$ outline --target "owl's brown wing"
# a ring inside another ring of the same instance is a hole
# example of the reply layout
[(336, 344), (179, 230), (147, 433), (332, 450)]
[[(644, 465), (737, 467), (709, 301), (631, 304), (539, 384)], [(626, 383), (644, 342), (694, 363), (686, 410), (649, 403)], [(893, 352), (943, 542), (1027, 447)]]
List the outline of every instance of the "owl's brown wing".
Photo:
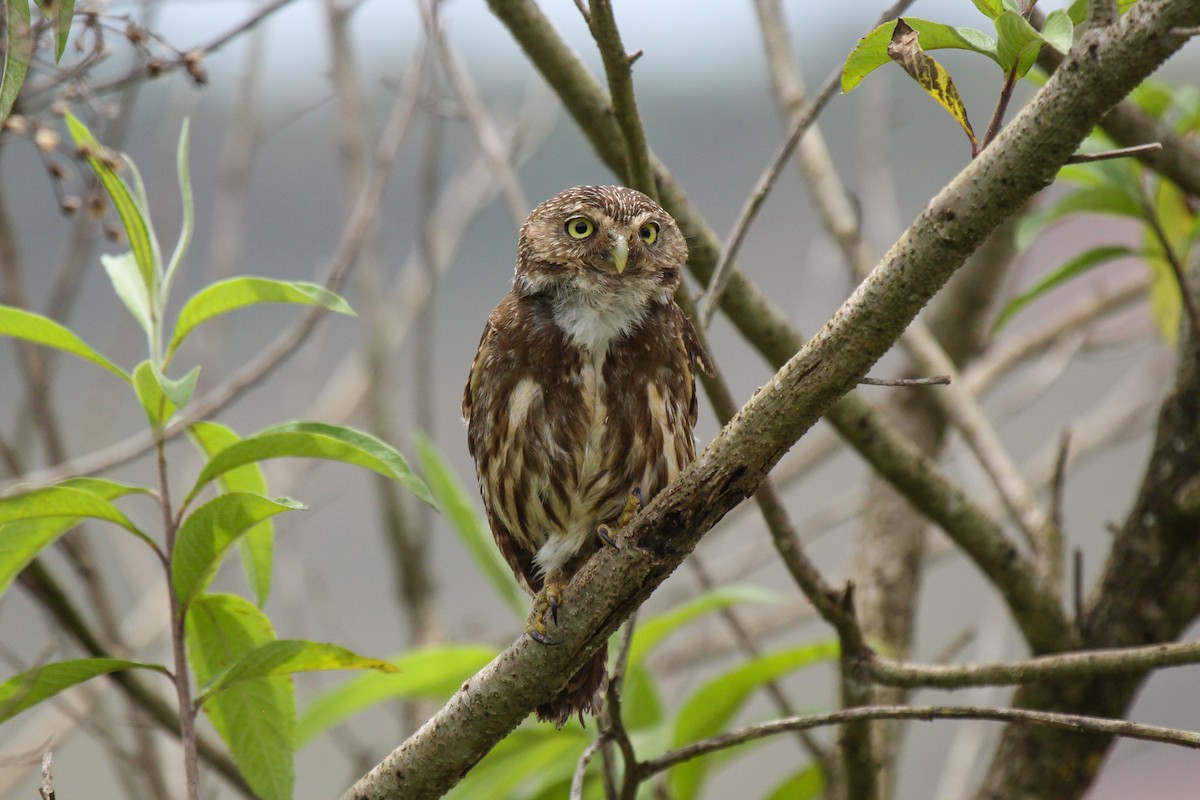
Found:
[(518, 538), (509, 531), (493, 511), (488, 489), (479, 470), (486, 456), (487, 443), (483, 442), (485, 426), (477, 419), (473, 418), (480, 395), (487, 390), (489, 356), (497, 333), (495, 322), (496, 314), (502, 310), (499, 306), (486, 323), (464, 390), (462, 404), (463, 419), (468, 424), (468, 448), (477, 466), (477, 477), (480, 482), (488, 523), (498, 547), (517, 580), (528, 593), (534, 594), (541, 588), (543, 581), (533, 561), (534, 553), (520, 545)]
[(697, 366), (706, 376), (715, 377), (715, 367), (710, 357), (704, 348), (697, 332), (692, 322), (680, 308), (679, 313), (681, 320), (685, 348), (693, 365)]
[[(691, 368), (688, 405), (688, 428), (680, 433), (690, 444), (693, 440), (692, 430), (698, 419), (698, 401), (696, 389), (695, 372), (697, 368), (710, 377), (715, 377), (715, 368), (700, 340), (698, 333), (690, 320), (682, 310), (672, 304), (676, 312), (683, 342), (683, 347), (688, 359), (688, 363)], [(694, 452), (690, 452), (688, 462), (694, 457)]]

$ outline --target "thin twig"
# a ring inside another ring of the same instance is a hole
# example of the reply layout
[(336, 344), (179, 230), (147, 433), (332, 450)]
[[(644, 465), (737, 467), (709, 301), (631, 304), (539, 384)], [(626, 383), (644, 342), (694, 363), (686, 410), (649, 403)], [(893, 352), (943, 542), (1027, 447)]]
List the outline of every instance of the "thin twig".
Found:
[[(294, 0), (272, 0), (256, 9), (242, 21), (205, 43), (189, 49), (179, 57), (161, 65), (159, 75), (186, 68), (190, 59), (202, 58), (219, 50), (227, 44), (258, 24), (264, 19)], [(144, 67), (139, 66), (125, 75), (102, 84), (92, 87), (92, 93), (98, 95), (119, 91), (132, 84), (147, 80), (150, 76)], [(34, 106), (26, 101), (25, 107), (29, 110), (37, 110), (49, 104), (51, 100), (45, 99)], [(40, 88), (39, 94), (57, 86), (57, 82), (51, 86)]]
[(865, 706), (818, 715), (782, 719), (733, 731), (674, 750), (640, 765), (641, 780), (686, 761), (761, 738), (790, 731), (844, 724), (855, 721), (890, 719), (930, 721), (940, 719), (972, 719), (1046, 726), (1075, 732), (1100, 734), (1176, 745), (1192, 749), (1200, 749), (1200, 733), (1190, 731), (1089, 716), (1022, 709), (1004, 709), (962, 706), (924, 707), (892, 706)]
[[(940, 405), (991, 478), (1006, 507), (1033, 547), (1044, 573), (1055, 587), (1061, 585), (1061, 566), (1056, 559), (1058, 533), (1008, 453), (995, 429), (973, 395), (967, 391), (963, 382), (954, 380), (945, 391), (931, 393), (930, 397)], [(901, 339), (901, 343), (920, 369), (930, 373), (958, 376), (957, 368), (926, 327), (918, 323), (910, 326)]]
[(1050, 516), (1051, 524), (1060, 531), (1062, 527), (1063, 502), (1066, 473), (1066, 467), (1070, 450), (1071, 434), (1069, 428), (1064, 430), (1060, 438), (1058, 454), (1051, 484)]
[(1019, 79), (1017, 75), (1018, 65), (1014, 64), (1006, 75), (991, 118), (983, 136), (977, 147), (973, 147), (973, 158), (978, 156), (997, 136), (1003, 123), (1003, 119), (1015, 88)]
[(582, 800), (586, 768), (595, 756), (608, 741), (606, 735), (602, 734), (591, 742), (581, 755), (573, 774), (569, 798), (573, 800)]
[[(833, 70), (811, 102), (796, 114), (787, 135), (741, 209), (738, 219), (725, 243), (705, 291), (697, 303), (699, 310), (698, 324), (703, 328), (708, 327), (723, 294), (733, 262), (761, 206), (772, 190), (797, 144), (840, 86), (841, 68)], [(900, 0), (884, 11), (873, 27), (896, 17), (914, 0)]]
[(624, 177), (628, 185), (641, 191), (654, 199), (658, 197), (645, 134), (637, 107), (631, 68), (634, 59), (625, 51), (613, 13), (610, 0), (592, 0), (589, 26), (602, 57), (613, 108), (625, 142), (627, 168)]
[(952, 378), (948, 375), (935, 375), (926, 377), (886, 379), (882, 378), (864, 377), (857, 382), (861, 385), (867, 385), (897, 387), (907, 387), (941, 385), (950, 385)]
[(636, 773), (637, 757), (627, 730), (625, 728), (621, 710), (621, 692), (627, 669), (628, 659), (637, 622), (636, 610), (626, 621), (607, 689), (605, 715), (605, 735), (610, 742), (616, 742), (622, 754), (623, 763), (621, 787), (619, 797), (623, 800), (635, 800), (638, 783)]
[(708, 327), (724, 292), (730, 269), (747, 234), (762, 205), (773, 188), (801, 137), (818, 116), (840, 85), (841, 68), (833, 71), (811, 103), (798, 114), (785, 138), (743, 205), (738, 218), (722, 249), (721, 254), (705, 291), (697, 303), (699, 310), (698, 325), (702, 328)]
[(1138, 274), (1114, 287), (1100, 287), (1081, 303), (1064, 308), (1062, 313), (1019, 335), (1005, 336), (965, 371), (964, 381), (972, 395), (980, 396), (992, 385), (1020, 365), (1040, 355), (1060, 339), (1085, 327), (1099, 318), (1144, 298), (1149, 280), (1144, 274)]
[(1146, 219), (1162, 249), (1164, 258), (1167, 262), (1175, 279), (1181, 295), (1182, 303), (1194, 339), (1200, 342), (1200, 311), (1197, 307), (1196, 300), (1189, 288), (1185, 269), (1170, 239), (1162, 225), (1160, 218), (1153, 204), (1144, 199), (1142, 204)]
[(863, 666), (874, 681), (892, 686), (952, 689), (975, 686), (1019, 685), (1092, 675), (1124, 674), (1145, 672), (1154, 669), (1200, 664), (1200, 642), (1162, 644), (1150, 646), (1073, 652), (1039, 657), (1020, 662), (978, 665), (921, 665), (901, 662), (876, 655), (870, 657)]
[(1163, 150), (1163, 145), (1157, 141), (1150, 143), (1092, 153), (1078, 153), (1069, 158), (1066, 163), (1071, 164), (1087, 163), (1113, 159), (1138, 156)]
[(480, 149), (493, 172), (494, 180), (500, 186), (510, 220), (518, 227), (523, 223), (530, 207), (511, 161), (510, 149), (487, 111), (467, 69), (447, 41), (440, 27), (434, 30), (436, 46), (444, 72), (476, 137)]

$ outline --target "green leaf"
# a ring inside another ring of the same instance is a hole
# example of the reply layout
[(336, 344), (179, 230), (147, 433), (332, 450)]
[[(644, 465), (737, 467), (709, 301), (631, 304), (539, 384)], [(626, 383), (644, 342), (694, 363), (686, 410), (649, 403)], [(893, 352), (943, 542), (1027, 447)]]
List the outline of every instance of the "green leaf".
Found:
[(176, 413), (178, 409), (163, 392), (162, 387), (155, 374), (155, 370), (151, 361), (145, 360), (136, 367), (133, 372), (133, 385), (137, 396), (146, 414), (150, 425), (156, 430), (160, 430), (169, 419)]
[(339, 645), (301, 640), (276, 640), (247, 653), (214, 679), (205, 689), (199, 702), (203, 702), (220, 692), (245, 681), (261, 678), (293, 674), (298, 672), (348, 670), (374, 670), (385, 673), (397, 673), (399, 669), (388, 662), (359, 655)]
[(427, 478), (432, 496), (443, 511), (476, 565), (500, 595), (507, 605), (515, 611), (518, 617), (524, 617), (528, 609), (528, 602), (494, 541), (490, 530), (478, 511), (475, 503), (454, 474), (452, 469), (428, 439), (418, 434), (415, 439), (418, 462)]
[(130, 251), (117, 256), (102, 253), (100, 260), (113, 286), (114, 290), (134, 318), (146, 333), (148, 337), (153, 335), (152, 315), (149, 296), (133, 253)]
[(627, 662), (633, 666), (640, 665), (648, 655), (667, 637), (689, 622), (709, 613), (744, 603), (778, 603), (778, 596), (770, 591), (756, 587), (732, 585), (711, 589), (687, 602), (649, 619), (640, 621), (635, 630)]
[(202, 289), (190, 298), (181, 310), (167, 352), (168, 360), (189, 334), (199, 326), (218, 316), (253, 305), (272, 303), (289, 303), (321, 306), (332, 311), (351, 316), (356, 315), (343, 298), (315, 283), (300, 281), (286, 281), (257, 277), (238, 277), (217, 282)]
[(77, 145), (81, 149), (109, 195), (122, 222), (148, 295), (153, 298), (157, 289), (158, 263), (155, 255), (156, 247), (151, 238), (149, 224), (143, 209), (134, 199), (125, 183), (110, 165), (98, 156), (104, 149), (83, 123), (69, 111), (65, 116), (68, 127)]
[[(244, 573), (260, 607), (264, 604), (270, 592), (273, 560), (274, 524), (269, 517), (244, 533), (236, 542)], [(195, 423), (189, 427), (189, 437), (202, 453), (210, 457), (241, 438), (231, 429), (218, 423), (204, 421)], [(267, 481), (259, 464), (253, 463), (224, 472), (217, 480), (222, 492), (246, 492), (262, 495), (268, 495)]]
[(27, 520), (68, 517), (79, 519), (90, 518), (105, 520), (115, 523), (153, 545), (153, 541), (143, 533), (114, 505), (106, 499), (90, 491), (65, 485), (55, 485), (0, 498), (0, 525)]
[(164, 285), (170, 287), (177, 270), (189, 248), (194, 228), (194, 202), (190, 178), (189, 153), (190, 129), (190, 120), (186, 118), (183, 123), (177, 148), (177, 169), (181, 195), (182, 219), (180, 235), (175, 249), (166, 269)]
[(947, 110), (965, 132), (975, 153), (978, 142), (968, 119), (967, 112), (952, 78), (942, 65), (924, 51), (917, 32), (907, 24), (903, 18), (896, 23), (887, 51), (889, 57), (903, 68), (921, 88)]
[(822, 796), (825, 790), (825, 775), (818, 765), (812, 764), (795, 773), (778, 786), (767, 796), (766, 800), (813, 800)]
[(628, 667), (621, 688), (623, 721), (627, 729), (631, 731), (651, 728), (660, 725), (664, 718), (663, 702), (650, 672), (641, 665)]
[(221, 495), (192, 512), (180, 526), (172, 559), (172, 580), (180, 606), (185, 609), (191, 600), (207, 586), (228, 549), (240, 536), (263, 520), (282, 512), (304, 508), (301, 504), (288, 498), (273, 500), (256, 494), (237, 492)]
[(1110, 183), (1104, 183), (1069, 193), (1048, 207), (1028, 214), (1019, 222), (1015, 238), (1018, 249), (1024, 249), (1048, 226), (1070, 215), (1078, 213), (1093, 213), (1133, 218), (1140, 220), (1144, 219), (1144, 209), (1139, 199), (1121, 186)]
[(124, 371), (92, 348), (69, 329), (49, 318), (33, 312), (10, 306), (0, 305), (0, 335), (16, 338), (64, 351), (100, 366), (120, 377), (128, 383), (132, 380)]
[(995, 21), (998, 36), (997, 51), (1001, 67), (1007, 72), (1016, 68), (1018, 78), (1024, 76), (1032, 66), (1044, 41), (1041, 35), (1029, 22), (1025, 17), (1015, 11), (1005, 10)]
[(1048, 14), (1041, 30), (1041, 37), (1048, 44), (1064, 55), (1069, 51), (1073, 41), (1073, 24), (1068, 13), (1062, 9), (1057, 9)]
[(30, 25), (30, 14), (27, 0), (6, 0), (6, 17), (3, 71), (0, 81), (0, 123), (8, 117), (24, 83), (33, 49), (33, 41)]
[(497, 655), (498, 649), (492, 646), (455, 644), (413, 649), (390, 662), (399, 670), (396, 674), (370, 673), (358, 676), (315, 698), (301, 716), (297, 730), (297, 748), (302, 747), (323, 732), (361, 711), (386, 701), (400, 698), (444, 701), (457, 691), (465, 681), (477, 672)]
[(1003, 6), (1000, 0), (973, 0), (974, 4), (978, 10), (989, 18), (994, 20), (1003, 10)]
[[(294, 783), (295, 702), (292, 681), (287, 675), (244, 681), (209, 699), (202, 708), (227, 746), (255, 796), (268, 800), (291, 800)], [(247, 599), (227, 594), (206, 594), (195, 598), (186, 622), (188, 655), (198, 684), (204, 685), (252, 651), (275, 640), (275, 634), (269, 619)]]
[(1116, 245), (1105, 245), (1093, 248), (1073, 258), (1012, 300), (1005, 306), (993, 325), (992, 333), (996, 334), (1007, 324), (1010, 319), (1031, 302), (1069, 279), (1103, 263), (1116, 259), (1139, 254), (1128, 247)]
[(20, 673), (0, 684), (0, 724), (68, 688), (98, 676), (128, 669), (146, 669), (162, 672), (167, 671), (160, 665), (109, 658), (95, 658), (64, 661), (47, 664)]
[(513, 732), (470, 772), (447, 798), (451, 800), (460, 799), (525, 797), (528, 784), (545, 782), (547, 778), (570, 773), (592, 738), (591, 734), (574, 726), (556, 732), (550, 725), (538, 728), (523, 728)]
[[(676, 723), (674, 745), (679, 746), (712, 736), (724, 729), (751, 694), (765, 684), (793, 671), (837, 658), (839, 645), (834, 641), (823, 641), (788, 649), (751, 660), (707, 682), (694, 692), (679, 712)], [(697, 795), (712, 763), (709, 756), (685, 762), (672, 769), (668, 777), (672, 797), (678, 800), (693, 800)]]
[(106, 479), (90, 477), (79, 477), (65, 480), (55, 485), (85, 491), (107, 500), (111, 500), (131, 494), (141, 494), (153, 496), (155, 494), (151, 489), (141, 486), (123, 483)]
[[(961, 49), (980, 53), (1000, 63), (995, 42), (983, 32), (968, 28), (956, 28), (926, 19), (905, 17), (903, 21), (918, 33), (922, 49), (927, 51), (941, 49)], [(869, 73), (891, 61), (888, 51), (888, 46), (893, 36), (898, 20), (894, 20), (883, 24), (861, 39), (844, 63), (842, 73), (842, 89), (844, 93), (853, 90)]]
[(165, 396), (178, 408), (184, 408), (190, 401), (195, 389), (200, 369), (198, 364), (181, 378), (177, 380), (171, 380), (155, 367), (154, 374), (155, 378)]
[(282, 457), (314, 458), (338, 461), (366, 468), (396, 481), (429, 505), (437, 507), (427, 486), (413, 473), (404, 457), (392, 447), (372, 435), (351, 428), (314, 422), (293, 422), (270, 428), (233, 444), (213, 456), (203, 469), (185, 500), (185, 506), (211, 481), (231, 469), (251, 463)]
[[(63, 534), (80, 523), (83, 519), (77, 516), (27, 518), (0, 526), (0, 597), (6, 592), (15, 578), (37, 557), (39, 553)], [(147, 489), (94, 478), (75, 478), (58, 485), (87, 492), (106, 500), (111, 500), (130, 493), (151, 493)]]
[(74, 0), (37, 0), (38, 6), (45, 18), (54, 23), (56, 35), (55, 56), (55, 62), (59, 63), (64, 52), (69, 36), (70, 28), (74, 11)]

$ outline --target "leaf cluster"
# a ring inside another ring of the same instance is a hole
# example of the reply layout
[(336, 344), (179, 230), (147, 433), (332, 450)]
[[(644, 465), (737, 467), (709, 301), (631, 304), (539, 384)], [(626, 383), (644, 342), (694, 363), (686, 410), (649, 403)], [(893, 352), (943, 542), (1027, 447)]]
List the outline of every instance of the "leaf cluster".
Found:
[[(171, 259), (164, 259), (151, 219), (146, 192), (133, 161), (106, 150), (79, 119), (67, 113), (66, 126), (116, 208), (130, 245), (129, 252), (101, 259), (115, 293), (146, 335), (148, 357), (127, 371), (56, 320), (19, 308), (0, 305), (0, 335), (53, 348), (103, 368), (129, 385), (161, 447), (171, 423), (184, 428), (205, 461), (177, 510), (168, 505), (169, 487), (134, 486), (100, 478), (77, 478), (42, 487), (19, 487), (0, 499), (0, 595), (49, 546), (85, 520), (107, 521), (135, 536), (156, 554), (164, 567), (176, 628), (188, 661), (167, 665), (112, 658), (75, 659), (43, 664), (0, 682), (0, 723), (72, 686), (104, 674), (131, 669), (151, 670), (187, 684), (189, 667), (196, 679), (195, 700), (179, 712), (185, 719), (203, 709), (232, 754), (247, 783), (261, 798), (290, 798), (293, 787), (293, 759), (297, 738), (292, 673), (317, 670), (367, 670), (395, 674), (394, 664), (358, 655), (334, 644), (279, 638), (263, 608), (270, 592), (276, 515), (305, 508), (295, 499), (270, 496), (261, 463), (275, 457), (321, 459), (358, 466), (395, 481), (421, 500), (434, 505), (433, 494), (394, 447), (361, 430), (315, 422), (289, 422), (243, 437), (222, 423), (184, 418), (198, 382), (198, 366), (173, 379), (167, 375), (173, 360), (191, 333), (222, 314), (271, 302), (313, 306), (348, 315), (355, 313), (341, 296), (313, 283), (240, 276), (209, 285), (183, 302), (167, 335), (171, 285), (186, 255), (193, 227), (187, 124), (180, 137), (177, 158), (184, 221)], [(209, 592), (209, 586), (229, 553), (237, 548), (254, 601), (235, 594)], [(132, 496), (151, 497), (163, 507), (164, 531), (139, 528), (117, 502)]]

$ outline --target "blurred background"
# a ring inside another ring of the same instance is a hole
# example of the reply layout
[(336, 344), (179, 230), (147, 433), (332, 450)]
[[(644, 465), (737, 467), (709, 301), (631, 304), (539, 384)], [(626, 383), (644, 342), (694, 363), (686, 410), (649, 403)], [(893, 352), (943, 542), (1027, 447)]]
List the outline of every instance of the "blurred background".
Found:
[[(468, 488), (475, 484), (459, 410), (462, 388), (486, 315), (510, 286), (518, 222), (513, 201), (527, 209), (567, 186), (614, 181), (504, 28), (479, 0), (445, 0), (439, 8), (444, 37), (497, 133), (516, 151), (518, 192), (505, 198), (487, 170), (463, 101), (443, 69), (427, 73), (381, 206), (377, 234), (343, 286), (358, 319), (328, 315), (283, 366), (241, 394), (216, 417), (244, 434), (290, 418), (318, 419), (370, 429), (412, 457), (416, 431), (429, 438)], [(117, 80), (145, 61), (122, 34), (127, 16), (182, 52), (237, 32), (202, 60), (208, 84), (201, 87), (182, 72), (83, 97), (73, 106), (102, 141), (130, 154), (144, 178), (159, 237), (171, 248), (181, 219), (174, 155), (181, 124), (189, 118), (197, 233), (175, 290), (176, 302), (215, 279), (236, 273), (321, 281), (337, 253), (364, 161), (346, 142), (346, 80), (362, 94), (363, 129), (349, 132), (374, 145), (396, 97), (415, 74), (425, 31), (415, 3), (370, 1), (339, 5), (311, 0), (274, 3), (254, 28), (235, 32), (266, 6), (238, 0), (164, 0), (99, 6), (110, 56), (92, 73), (94, 86)], [(280, 636), (337, 642), (364, 654), (387, 656), (422, 641), (480, 641), (503, 647), (522, 631), (443, 519), (410, 501), (386, 501), (371, 476), (346, 466), (267, 463), (272, 491), (301, 499), (311, 510), (279, 521), (274, 591), (266, 607)], [(753, 3), (613, 0), (625, 46), (644, 53), (633, 69), (650, 145), (722, 237), (787, 131), (773, 95)], [(1144, 466), (1157, 392), (1168, 384), (1173, 358), (1141, 302), (1083, 331), (1076, 342), (998, 382), (984, 400), (1018, 463), (1044, 472), (1064, 426), (1107, 413), (1111, 431), (1067, 479), (1063, 516), (1070, 546), (1082, 551), (1085, 590), (1107, 553), (1107, 525), (1123, 519)], [(836, 95), (819, 120), (835, 164), (860, 206), (866, 242), (880, 255), (928, 201), (971, 157), (958, 126), (898, 69), (885, 67), (848, 95)], [(0, 198), (20, 265), (18, 281), (25, 306), (53, 314), (126, 368), (142, 359), (143, 336), (113, 296), (97, 255), (123, 249), (94, 235), (105, 223), (60, 213), (61, 194), (81, 191), (80, 170), (61, 182), (51, 177), (32, 140), (9, 136), (0, 147)], [(820, 327), (856, 284), (815, 212), (798, 170), (789, 169), (763, 208), (740, 255), (741, 266), (806, 335)], [(119, 699), (94, 691), (81, 707), (41, 706), (0, 727), (0, 798), (35, 797), (41, 750), (52, 745), (57, 796), (103, 799), (129, 796), (102, 739), (130, 736)], [(970, 637), (954, 657), (982, 661), (1025, 655), (999, 603), (972, 566), (938, 539), (922, 592), (915, 657), (931, 662)], [(771, 588), (780, 602), (745, 612), (765, 647), (831, 638), (784, 575), (757, 515), (738, 510), (707, 538), (697, 554), (715, 582)], [(786, 500), (831, 581), (844, 580), (866, 469), (842, 451), (785, 484)], [(145, 426), (141, 410), (109, 375), (57, 358), (49, 403), (69, 458), (79, 457), (134, 436)], [(393, 748), (431, 708), (369, 711), (304, 749), (297, 761), (297, 798), (334, 796)], [(88, 532), (113, 595), (114, 610), (146, 659), (167, 657), (160, 567), (133, 538), (93, 525)], [(823, 83), (879, 17), (881, 1), (815, 2), (785, 2), (796, 59), (811, 90)], [(202, 364), (199, 394), (220, 384), (289, 326), (302, 312), (283, 306), (229, 316), (192, 339), (177, 362)], [(1119, 744), (1091, 797), (1191, 798), (1200, 784), (1200, 763), (1179, 748)], [(902, 798), (956, 796), (946, 768), (956, 748), (996, 735), (992, 724), (938, 722), (912, 729), (898, 779)], [(0, 600), (0, 651), (5, 675), (71, 652), (35, 602), (16, 587)], [(715, 623), (668, 642), (657, 661), (670, 702), (740, 658)], [(1011, 296), (1092, 243), (1134, 239), (1134, 228), (1087, 219), (1057, 229), (1022, 253), (1004, 291)], [(801, 763), (794, 741), (780, 740), (723, 764), (708, 797), (756, 797)], [(0, 346), (0, 429), (31, 471), (57, 462), (28, 426), (27, 396), (13, 347)], [(1194, 670), (1167, 670), (1150, 680), (1132, 715), (1140, 722), (1194, 729), (1199, 713)], [(774, 371), (719, 316), (711, 328), (713, 356), (741, 402)], [(977, 131), (985, 126), (1003, 76), (991, 61), (951, 50), (938, 56), (953, 74)], [(1130, 260), (1105, 269), (1021, 314), (1003, 334), (1017, 336), (1055, 306), (1127, 281), (1145, 267)], [(570, 0), (545, 0), (546, 15), (598, 77), (604, 73), (586, 25)], [(836, 704), (834, 672), (826, 667), (791, 676), (784, 683), (801, 710), (828, 710)], [(906, 14), (985, 29), (989, 22), (964, 0), (920, 0)], [(695, 573), (682, 569), (650, 600), (650, 610), (667, 608), (700, 592)], [(974, 463), (955, 440), (946, 454), (949, 473), (993, 501)], [(913, 702), (1005, 702), (1007, 691), (919, 693)], [(1160, 77), (1187, 84), (1199, 74), (1195, 47), (1171, 62)], [(152, 482), (153, 460), (144, 455), (107, 473), (117, 480)], [(172, 472), (184, 481), (201, 462), (185, 442), (172, 444)], [(297, 677), (299, 701), (345, 678), (337, 673)], [(831, 434), (819, 426), (788, 457), (795, 464), (826, 445)], [(66, 135), (48, 108), (54, 97), (28, 94), (22, 102)], [(420, 564), (422, 600), (404, 595), (399, 574)], [(216, 585), (244, 592), (243, 575), (231, 562)], [(697, 431), (703, 444), (719, 429), (706, 406)], [(757, 699), (739, 720), (768, 719), (772, 706)], [(178, 762), (174, 745), (162, 745), (168, 775)], [(872, 401), (903, 388), (863, 387)], [(966, 781), (986, 763), (986, 747), (968, 767)], [(206, 797), (234, 796), (210, 779)], [(889, 357), (873, 373), (887, 377), (898, 362)], [(60, 556), (49, 554), (48, 566), (69, 576)], [(1014, 110), (1034, 91), (1023, 83)], [(332, 18), (347, 26), (338, 40)]]

